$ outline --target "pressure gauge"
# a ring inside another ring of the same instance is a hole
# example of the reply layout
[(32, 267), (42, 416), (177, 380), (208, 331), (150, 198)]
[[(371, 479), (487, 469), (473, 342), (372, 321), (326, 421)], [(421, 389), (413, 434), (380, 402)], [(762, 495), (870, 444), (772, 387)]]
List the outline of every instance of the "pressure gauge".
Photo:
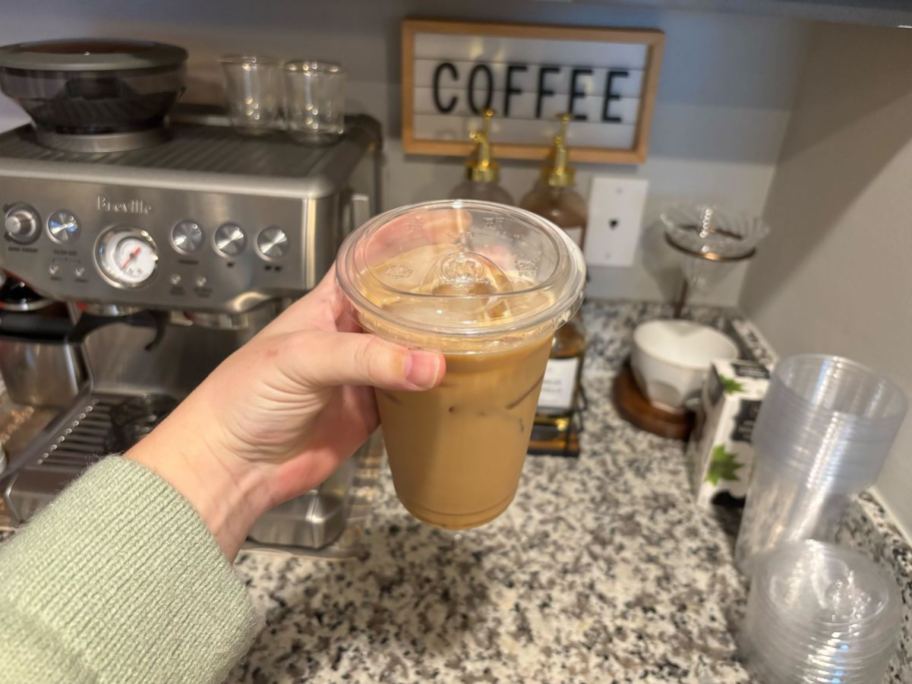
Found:
[(157, 268), (158, 252), (154, 242), (148, 233), (140, 229), (123, 227), (116, 227), (106, 230), (98, 239), (95, 256), (97, 265), (102, 275), (115, 286), (130, 288), (141, 286), (153, 276)]

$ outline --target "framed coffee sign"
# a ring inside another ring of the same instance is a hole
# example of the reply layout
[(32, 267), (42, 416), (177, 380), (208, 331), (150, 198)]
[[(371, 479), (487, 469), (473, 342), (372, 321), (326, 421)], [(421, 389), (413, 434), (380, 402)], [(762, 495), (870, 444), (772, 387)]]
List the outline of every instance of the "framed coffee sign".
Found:
[(572, 116), (568, 139), (574, 161), (616, 163), (639, 163), (645, 160), (664, 41), (663, 32), (652, 30), (577, 28), (405, 19), (402, 26), (402, 129), (404, 150), (408, 153), (439, 155), (465, 155), (471, 150), (468, 133), (480, 127), (483, 112), (490, 107), (495, 113), (491, 133), (499, 158), (542, 159), (557, 129), (556, 118), (566, 112)]

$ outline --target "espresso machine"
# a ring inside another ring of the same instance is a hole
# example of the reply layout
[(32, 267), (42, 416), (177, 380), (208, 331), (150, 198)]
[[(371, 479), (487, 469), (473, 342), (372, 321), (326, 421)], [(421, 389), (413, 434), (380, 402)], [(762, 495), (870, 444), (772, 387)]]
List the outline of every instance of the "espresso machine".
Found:
[[(380, 125), (367, 116), (347, 117), (345, 134), (331, 145), (300, 145), (278, 132), (250, 138), (235, 132), (215, 109), (173, 111), (166, 135), (138, 135), (132, 145), (128, 132), (118, 132), (114, 151), (106, 151), (107, 140), (81, 132), (75, 143), (63, 136), (40, 139), (29, 125), (0, 134), (0, 206), (4, 218), (0, 243), (0, 267), (43, 297), (67, 305), (65, 342), (78, 350), (84, 368), (78, 391), (61, 406), (35, 408), (30, 432), (7, 445), (7, 466), (0, 483), (4, 506), (14, 525), (26, 521), (81, 472), (108, 453), (122, 452), (148, 432), (222, 360), (252, 337), (286, 305), (313, 287), (330, 268), (339, 245), (347, 233), (378, 210)], [(344, 528), (350, 504), (349, 495), (355, 460), (321, 487), (266, 514), (250, 535), (257, 542), (319, 549), (333, 541)], [(21, 374), (35, 373), (40, 353), (34, 353), (15, 366)]]

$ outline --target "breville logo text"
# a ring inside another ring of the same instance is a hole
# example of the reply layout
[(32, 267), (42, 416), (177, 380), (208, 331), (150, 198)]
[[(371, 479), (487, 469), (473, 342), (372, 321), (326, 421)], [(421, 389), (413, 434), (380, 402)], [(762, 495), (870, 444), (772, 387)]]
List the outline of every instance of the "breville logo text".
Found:
[(148, 214), (152, 212), (152, 206), (141, 199), (133, 199), (122, 201), (113, 201), (102, 195), (97, 196), (97, 207), (99, 211), (113, 213), (143, 215)]

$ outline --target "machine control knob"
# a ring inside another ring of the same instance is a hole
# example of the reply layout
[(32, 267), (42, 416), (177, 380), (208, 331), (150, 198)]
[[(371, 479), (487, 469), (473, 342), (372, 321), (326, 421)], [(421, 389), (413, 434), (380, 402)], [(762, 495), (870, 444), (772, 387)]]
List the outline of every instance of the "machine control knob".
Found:
[(190, 220), (183, 220), (174, 225), (171, 232), (171, 241), (176, 250), (185, 254), (189, 254), (198, 250), (204, 240), (204, 234), (200, 225), (194, 221)]
[(218, 227), (215, 232), (214, 239), (214, 245), (217, 252), (224, 257), (236, 257), (244, 250), (247, 240), (246, 235), (241, 227), (233, 223), (226, 223)]
[(73, 213), (67, 210), (57, 210), (48, 217), (47, 224), (48, 231), (54, 241), (62, 244), (74, 241), (79, 237), (81, 230), (78, 220)]
[(38, 237), (40, 225), (40, 219), (36, 211), (27, 205), (15, 205), (6, 212), (4, 224), (4, 228), (8, 237), (15, 242), (22, 244), (27, 244), (32, 242)]
[(288, 250), (288, 238), (285, 232), (279, 226), (271, 226), (264, 229), (258, 234), (256, 244), (260, 255), (267, 259), (278, 259), (284, 256)]

